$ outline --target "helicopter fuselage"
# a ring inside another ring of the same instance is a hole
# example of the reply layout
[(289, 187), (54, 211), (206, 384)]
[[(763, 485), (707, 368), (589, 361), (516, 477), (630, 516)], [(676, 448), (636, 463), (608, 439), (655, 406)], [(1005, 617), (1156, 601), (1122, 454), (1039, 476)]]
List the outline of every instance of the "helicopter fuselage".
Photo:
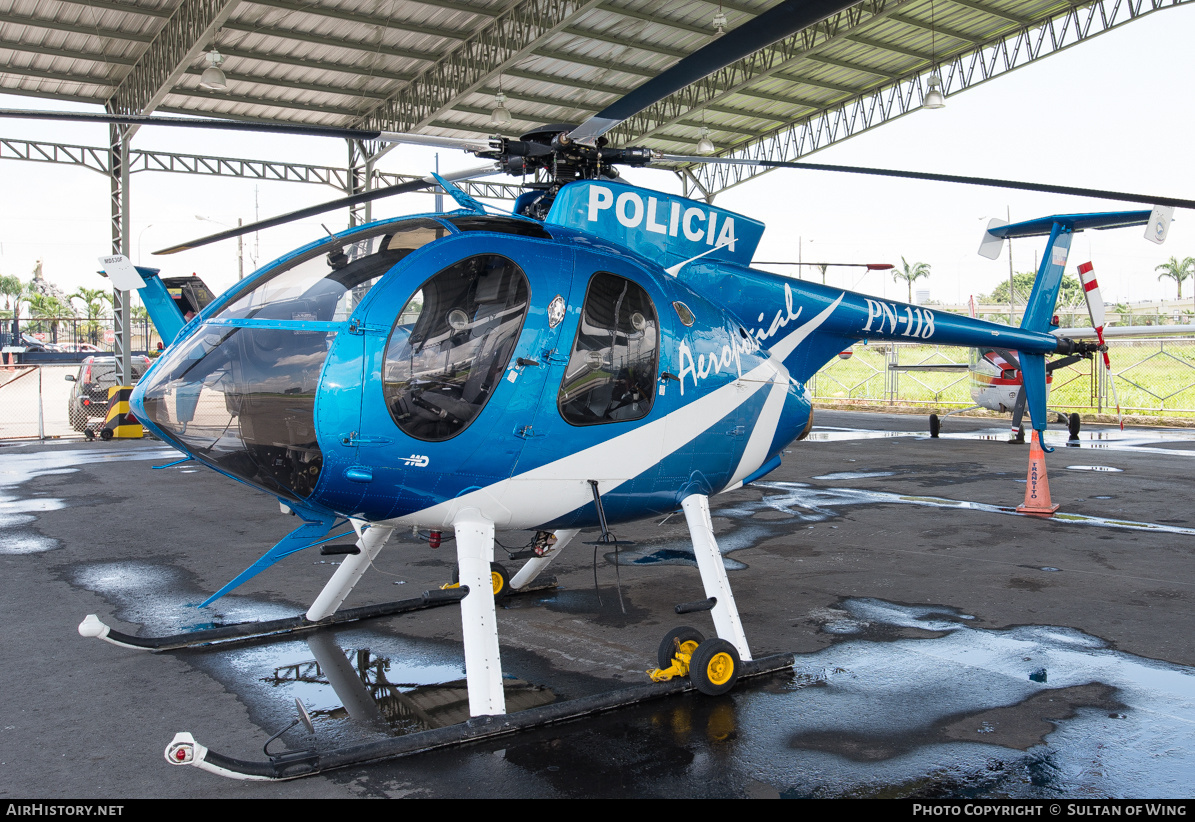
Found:
[(216, 470), (276, 495), (291, 507), (320, 509), (369, 521), (447, 528), (461, 509), (472, 508), (501, 528), (581, 527), (598, 523), (590, 481), (597, 481), (608, 521), (619, 522), (674, 510), (691, 493), (713, 494), (751, 478), (807, 427), (812, 416), (808, 393), (735, 317), (638, 255), (577, 230), (510, 219), (454, 215), (388, 221), (313, 244), (268, 267), (215, 302), (183, 331), (135, 393), (135, 413), (154, 433)]
[(178, 336), (133, 392), (133, 412), (153, 433), (216, 470), (266, 491), (296, 512), (431, 529), (449, 528), (463, 512), (507, 529), (568, 529), (633, 520), (676, 510), (687, 496), (709, 496), (754, 480), (777, 467), (782, 450), (811, 426), (811, 399), (806, 383), (822, 365), (857, 340), (909, 340), (1051, 352), (1059, 342), (1053, 337), (791, 279), (748, 268), (763, 224), (706, 204), (609, 181), (582, 181), (563, 187), (546, 222), (465, 211), (378, 221), (311, 244), (260, 270), (208, 305)]

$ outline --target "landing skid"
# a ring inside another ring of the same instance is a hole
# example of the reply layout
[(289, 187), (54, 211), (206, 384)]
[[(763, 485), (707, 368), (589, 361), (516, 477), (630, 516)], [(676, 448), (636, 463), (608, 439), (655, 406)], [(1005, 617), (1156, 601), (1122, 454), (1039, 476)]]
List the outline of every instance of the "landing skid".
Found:
[[(454, 588), (424, 592), (422, 597), (342, 610), (322, 620), (313, 621), (303, 615), (267, 621), (245, 622), (208, 629), (158, 637), (142, 637), (130, 635), (114, 630), (93, 614), (87, 616), (77, 628), (81, 636), (95, 637), (118, 646), (143, 650), (162, 651), (291, 635), (375, 618), (419, 611), (459, 603), (467, 593), (467, 589)], [(512, 596), (555, 588), (557, 583), (555, 577), (548, 577), (511, 592)]]
[[(421, 752), (463, 745), (597, 714), (693, 690), (694, 686), (688, 678), (678, 678), (664, 682), (655, 682), (525, 710), (514, 714), (476, 716), (463, 723), (341, 748), (289, 752), (272, 756), (266, 761), (244, 761), (213, 752), (199, 743), (188, 733), (178, 733), (164, 752), (170, 764), (194, 766), (218, 775), (245, 780), (289, 780), (341, 768), (398, 758)], [(742, 662), (739, 678), (756, 677), (789, 669), (794, 665), (794, 654), (781, 654)]]

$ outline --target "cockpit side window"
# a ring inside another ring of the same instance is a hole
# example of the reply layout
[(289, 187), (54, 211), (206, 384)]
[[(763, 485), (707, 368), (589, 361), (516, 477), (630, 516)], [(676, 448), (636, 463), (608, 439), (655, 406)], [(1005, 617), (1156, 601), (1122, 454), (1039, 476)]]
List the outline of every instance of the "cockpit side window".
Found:
[(516, 263), (500, 255), (486, 254), (463, 259), (428, 279), (403, 308), (387, 342), (383, 378), (383, 390), (388, 409), (401, 431), (423, 441), (443, 441), (458, 435), (477, 417), (501, 380), (510, 361), (529, 306), (529, 289), (526, 275)]
[(649, 414), (654, 400), (659, 346), (659, 327), (656, 310), (647, 292), (629, 279), (607, 272), (598, 272), (591, 280), (584, 304), (577, 334), (558, 397), (558, 406), (564, 419), (575, 426), (637, 420)]
[(278, 267), (267, 278), (236, 297), (218, 316), (222, 318), (249, 318), (300, 321), (343, 321), (380, 277), (411, 252), (450, 233), (449, 229), (437, 221), (425, 218), (371, 227), (343, 238), (341, 243), (326, 244)]

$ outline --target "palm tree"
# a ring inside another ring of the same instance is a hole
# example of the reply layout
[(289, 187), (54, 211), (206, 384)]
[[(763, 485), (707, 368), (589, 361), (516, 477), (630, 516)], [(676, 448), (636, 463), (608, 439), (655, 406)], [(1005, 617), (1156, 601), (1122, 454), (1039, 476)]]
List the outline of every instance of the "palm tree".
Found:
[(31, 290), (27, 296), (31, 317), (41, 319), (36, 325), (38, 331), (49, 331), (52, 342), (58, 342), (58, 320), (65, 317), (70, 317), (74, 315), (73, 308), (58, 298), (50, 295), (44, 294), (39, 291)]
[(1184, 280), (1195, 275), (1195, 257), (1186, 257), (1180, 262), (1177, 258), (1172, 256), (1168, 262), (1155, 267), (1155, 271), (1160, 271), (1158, 279), (1169, 278), (1174, 279), (1177, 285), (1177, 299), (1182, 299), (1182, 284)]
[(912, 285), (914, 281), (921, 278), (930, 276), (931, 270), (930, 265), (922, 262), (917, 262), (910, 265), (906, 259), (902, 257), (902, 269), (893, 269), (893, 274), (894, 280), (899, 281), (903, 280), (907, 282), (908, 286), (908, 302), (912, 304)]
[[(19, 334), (19, 307), (24, 291), (24, 287), (19, 278), (13, 275), (0, 276), (0, 294), (6, 298), (6, 309), (10, 309), (13, 322), (12, 330), (15, 336)], [(13, 344), (19, 344), (19, 337), (16, 337)]]
[(69, 296), (70, 300), (78, 299), (84, 303), (84, 315), (87, 321), (85, 328), (93, 344), (96, 344), (98, 337), (98, 319), (104, 310), (104, 303), (112, 301), (112, 293), (104, 289), (96, 289), (81, 287)]

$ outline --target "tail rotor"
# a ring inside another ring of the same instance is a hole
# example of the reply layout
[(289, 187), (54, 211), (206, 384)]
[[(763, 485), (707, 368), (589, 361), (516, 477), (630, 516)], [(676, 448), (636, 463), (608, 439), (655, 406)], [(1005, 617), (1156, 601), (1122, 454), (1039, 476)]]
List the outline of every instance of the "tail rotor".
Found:
[(1085, 299), (1092, 325), (1095, 331), (1112, 394), (1116, 406), (1118, 423), (1121, 430), (1125, 429), (1110, 363), (1110, 359), (1104, 336), (1106, 317), (1105, 305), (1099, 290), (1092, 263), (1087, 261), (1078, 267), (1078, 272), (1083, 285)]

